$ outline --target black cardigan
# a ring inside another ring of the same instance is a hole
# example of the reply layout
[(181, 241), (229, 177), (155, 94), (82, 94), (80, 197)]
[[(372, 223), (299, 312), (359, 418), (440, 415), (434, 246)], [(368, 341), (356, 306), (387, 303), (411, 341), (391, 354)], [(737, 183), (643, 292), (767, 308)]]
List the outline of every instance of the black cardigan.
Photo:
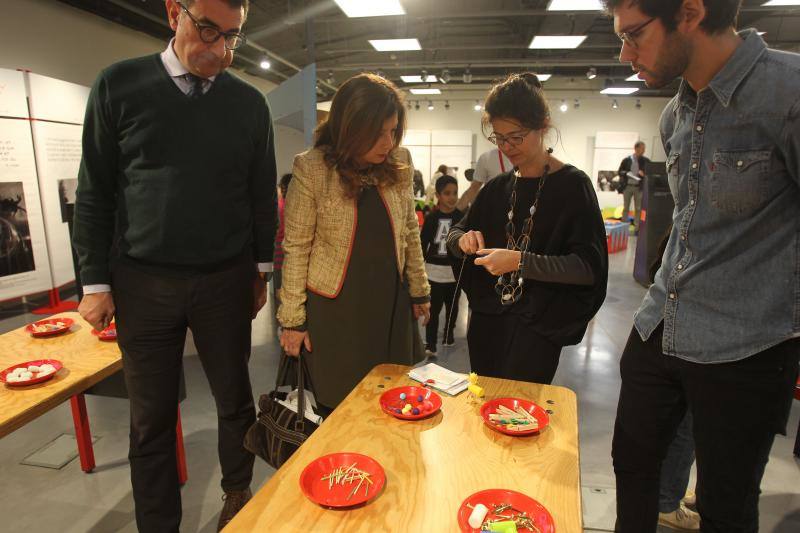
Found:
[[(472, 256), (467, 258), (461, 284), (468, 296), (471, 308), (477, 312), (492, 314), (516, 313), (524, 315), (532, 321), (537, 332), (558, 345), (576, 344), (580, 342), (590, 321), (605, 300), (608, 272), (608, 262), (605, 228), (595, 192), (587, 175), (571, 165), (566, 165), (548, 177), (543, 189), (535, 218), (529, 252), (543, 256), (565, 257), (575, 253), (591, 270), (594, 279), (591, 285), (578, 285), (526, 279), (521, 300), (510, 306), (503, 306), (494, 288), (497, 277), (489, 274), (484, 267), (474, 265)], [(460, 271), (462, 255), (457, 245), (461, 235), (470, 230), (482, 231), (487, 248), (506, 248), (505, 230), (514, 180), (513, 171), (499, 176), (484, 186), (467, 214), (451, 231), (448, 237), (448, 246), (457, 276)], [(517, 187), (517, 203), (514, 220), (518, 236), (538, 188), (540, 178), (520, 178)]]

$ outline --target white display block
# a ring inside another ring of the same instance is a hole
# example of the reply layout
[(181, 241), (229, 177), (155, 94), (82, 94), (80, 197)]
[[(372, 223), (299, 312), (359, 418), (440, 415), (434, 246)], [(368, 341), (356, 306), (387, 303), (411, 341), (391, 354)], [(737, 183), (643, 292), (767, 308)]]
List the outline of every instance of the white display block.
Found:
[(56, 287), (63, 286), (75, 279), (66, 212), (68, 203), (74, 204), (78, 173), (81, 157), (81, 144), (82, 126), (37, 121), (33, 123), (33, 135), (39, 178), (39, 188), (41, 197), (53, 278)]
[(29, 118), (24, 78), (24, 73), (19, 71), (6, 69), (0, 69), (0, 117)]
[(473, 133), (468, 130), (431, 130), (431, 146), (472, 146), (472, 139)]
[(0, 119), (0, 301), (48, 290), (52, 288), (45, 235), (30, 126), (28, 120), (10, 119)]
[(413, 146), (430, 146), (431, 142), (431, 130), (412, 130), (410, 129), (405, 131), (403, 140), (401, 144), (406, 147)]
[(36, 120), (63, 122), (75, 124), (83, 124), (85, 113), (86, 105), (90, 91), (88, 87), (31, 73), (28, 74), (29, 94), (31, 101), (31, 117)]

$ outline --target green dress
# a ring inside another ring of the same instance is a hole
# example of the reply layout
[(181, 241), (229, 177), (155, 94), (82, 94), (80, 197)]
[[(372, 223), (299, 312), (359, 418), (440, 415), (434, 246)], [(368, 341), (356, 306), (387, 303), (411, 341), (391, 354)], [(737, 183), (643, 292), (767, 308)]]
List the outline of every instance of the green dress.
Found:
[(306, 357), (318, 402), (334, 409), (368, 372), (376, 365), (386, 363), (412, 365), (425, 358), (417, 323), (413, 318), (412, 303), (407, 287), (401, 280), (398, 272), (392, 227), (384, 204), (375, 186), (364, 189), (358, 201), (357, 228), (350, 259), (341, 291), (336, 298), (327, 298), (308, 291), (307, 322), (313, 352)]

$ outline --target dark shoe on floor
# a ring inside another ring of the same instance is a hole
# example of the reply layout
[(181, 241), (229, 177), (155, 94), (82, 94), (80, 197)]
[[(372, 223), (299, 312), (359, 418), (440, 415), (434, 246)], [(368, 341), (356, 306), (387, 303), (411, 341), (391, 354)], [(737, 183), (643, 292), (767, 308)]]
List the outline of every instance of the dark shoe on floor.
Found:
[(217, 527), (218, 532), (222, 530), (235, 516), (253, 496), (249, 488), (241, 491), (229, 491), (224, 494), (222, 498), (225, 503), (219, 517), (219, 521)]
[(454, 338), (451, 334), (450, 336), (446, 337), (446, 338), (443, 343), (443, 346), (450, 347), (454, 346), (455, 343)]

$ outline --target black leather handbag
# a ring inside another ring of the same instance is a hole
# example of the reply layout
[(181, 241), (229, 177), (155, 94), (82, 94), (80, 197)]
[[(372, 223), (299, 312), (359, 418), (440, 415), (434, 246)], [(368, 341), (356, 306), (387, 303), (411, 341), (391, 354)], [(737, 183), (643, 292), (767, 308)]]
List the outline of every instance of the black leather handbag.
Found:
[[(280, 468), (308, 437), (317, 429), (318, 425), (305, 418), (305, 390), (314, 391), (302, 352), (298, 358), (290, 357), (283, 351), (281, 358), (275, 389), (267, 394), (260, 395), (258, 404), (259, 412), (256, 421), (247, 431), (244, 442), (245, 448), (265, 461), (276, 469)], [(287, 384), (296, 385), (298, 390), (297, 413), (277, 402), (286, 399), (287, 393), (277, 391), (280, 387)], [(296, 383), (287, 383), (291, 369), (296, 371)]]

